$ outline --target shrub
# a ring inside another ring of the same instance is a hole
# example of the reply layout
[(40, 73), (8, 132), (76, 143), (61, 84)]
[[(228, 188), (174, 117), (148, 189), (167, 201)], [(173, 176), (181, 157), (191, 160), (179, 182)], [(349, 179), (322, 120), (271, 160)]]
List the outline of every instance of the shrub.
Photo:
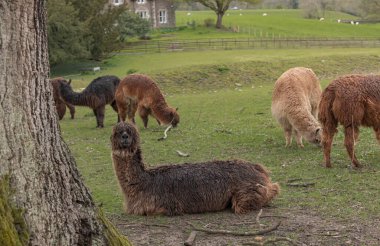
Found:
[(204, 23), (205, 27), (211, 27), (215, 26), (215, 20), (211, 18), (208, 18), (204, 20)]

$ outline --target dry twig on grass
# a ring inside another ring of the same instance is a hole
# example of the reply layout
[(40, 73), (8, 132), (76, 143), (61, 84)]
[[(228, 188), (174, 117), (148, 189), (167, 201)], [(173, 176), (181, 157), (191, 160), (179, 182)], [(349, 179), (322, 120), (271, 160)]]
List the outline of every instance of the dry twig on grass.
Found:
[(297, 243), (291, 239), (286, 237), (278, 237), (274, 238), (268, 239), (262, 242), (247, 242), (242, 244), (245, 245), (261, 246), (268, 245), (273, 245), (273, 243), (283, 241), (289, 242), (290, 245), (298, 245), (298, 243)]
[(189, 154), (187, 153), (182, 152), (178, 150), (176, 150), (176, 153), (180, 156), (185, 157), (189, 157)]
[(190, 246), (194, 245), (195, 240), (197, 233), (197, 231), (192, 231), (189, 236), (188, 238), (184, 243), (185, 246)]
[(282, 221), (279, 221), (273, 226), (266, 229), (261, 230), (254, 232), (237, 232), (225, 230), (218, 230), (206, 229), (197, 227), (191, 223), (189, 221), (188, 223), (194, 230), (204, 232), (210, 234), (221, 234), (225, 235), (244, 236), (252, 236), (263, 235), (267, 233), (271, 232), (275, 230), (280, 226), (281, 222)]
[(167, 133), (172, 127), (172, 125), (169, 125), (164, 132), (164, 136), (158, 139), (158, 141), (161, 141), (166, 139), (167, 137)]

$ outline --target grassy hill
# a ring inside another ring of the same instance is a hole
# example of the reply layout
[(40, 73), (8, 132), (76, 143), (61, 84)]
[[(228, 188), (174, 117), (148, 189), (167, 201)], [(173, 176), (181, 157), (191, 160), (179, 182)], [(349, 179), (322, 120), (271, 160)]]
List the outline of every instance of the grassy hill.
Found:
[[(215, 21), (216, 17), (215, 13), (211, 11), (176, 11), (176, 19), (178, 27), (185, 26), (189, 23), (195, 23), (195, 28), (189, 27), (175, 31), (171, 30), (155, 32), (151, 35), (155, 38), (168, 39), (215, 38), (242, 37), (260, 38), (265, 37), (336, 37), (380, 37), (380, 24), (363, 24), (355, 25), (340, 23), (337, 22), (338, 19), (345, 20), (355, 20), (358, 18), (341, 12), (327, 11), (324, 22), (316, 19), (307, 19), (303, 18), (301, 10), (288, 10), (282, 9), (280, 10), (229, 10), (224, 17), (223, 22), (226, 29), (222, 30), (204, 27), (204, 20), (211, 18)], [(232, 32), (230, 28), (239, 29), (239, 32)], [(264, 12), (268, 16), (263, 16)]]

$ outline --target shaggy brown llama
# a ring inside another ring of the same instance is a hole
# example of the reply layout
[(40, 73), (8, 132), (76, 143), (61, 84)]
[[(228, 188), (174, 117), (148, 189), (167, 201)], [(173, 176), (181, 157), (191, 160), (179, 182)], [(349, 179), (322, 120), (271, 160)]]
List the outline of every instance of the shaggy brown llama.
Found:
[(92, 108), (97, 121), (97, 127), (102, 128), (104, 127), (104, 123), (105, 105), (110, 104), (115, 111), (118, 112), (115, 100), (115, 92), (120, 80), (117, 76), (103, 76), (95, 79), (80, 93), (74, 91), (69, 83), (61, 83), (60, 92), (64, 100), (74, 105), (82, 106), (86, 106)]
[(269, 203), (279, 192), (280, 186), (276, 183), (272, 183), (268, 174), (263, 166), (240, 160), (216, 161), (202, 163), (161, 166), (157, 168), (147, 169), (144, 164), (140, 147), (139, 133), (133, 124), (121, 122), (114, 126), (111, 138), (112, 144), (112, 154), (114, 169), (124, 196), (124, 203), (126, 212), (131, 214), (146, 215), (162, 214), (167, 215), (180, 215), (186, 213), (197, 213), (219, 211), (231, 207), (236, 214), (246, 213), (252, 210), (261, 208)]
[(70, 111), (71, 119), (74, 119), (75, 113), (75, 109), (74, 105), (71, 104), (64, 101), (61, 96), (60, 91), (60, 85), (62, 82), (69, 83), (70, 85), (71, 81), (68, 82), (66, 81), (62, 78), (56, 78), (49, 81), (51, 82), (53, 89), (53, 97), (55, 104), (56, 109), (59, 117), (59, 120), (62, 120), (66, 112), (66, 107), (68, 107)]
[(175, 128), (179, 122), (179, 116), (177, 111), (178, 110), (168, 106), (163, 95), (155, 82), (147, 76), (139, 74), (131, 74), (122, 80), (115, 94), (115, 98), (121, 120), (125, 121), (128, 116), (129, 121), (135, 122), (134, 118), (137, 110), (144, 123), (144, 127), (147, 128), (148, 124), (148, 116), (151, 115), (156, 119), (158, 123), (167, 125), (170, 124)]
[(322, 137), (322, 143), (324, 154), (325, 166), (329, 168), (331, 167), (330, 155), (333, 138), (337, 130), (338, 123), (342, 124), (344, 128), (344, 132), (345, 136), (344, 143), (353, 167), (361, 167), (354, 152), (354, 147), (355, 143), (358, 139), (359, 133), (359, 126), (373, 127), (378, 141), (380, 144), (380, 75), (347, 75), (338, 78), (330, 83), (323, 92), (321, 101), (319, 107), (319, 119), (322, 125), (323, 130)]
[(316, 144), (320, 144), (321, 138), (321, 128), (317, 118), (318, 110), (318, 106), (322, 92), (319, 80), (315, 74), (311, 69), (302, 67), (296, 67), (288, 70), (281, 75), (276, 82), (273, 93), (271, 110), (273, 116), (280, 124), (283, 128), (286, 142), (286, 147), (290, 147), (292, 140), (292, 132), (295, 136), (298, 147), (304, 147), (302, 141), (302, 137), (304, 137), (310, 142)]

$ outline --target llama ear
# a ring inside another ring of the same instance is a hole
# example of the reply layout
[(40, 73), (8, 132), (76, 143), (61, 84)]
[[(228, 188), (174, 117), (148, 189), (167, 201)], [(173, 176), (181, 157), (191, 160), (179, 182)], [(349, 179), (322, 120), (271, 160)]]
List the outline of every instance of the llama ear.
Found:
[(72, 81), (73, 80), (69, 79), (68, 84), (70, 85)]

